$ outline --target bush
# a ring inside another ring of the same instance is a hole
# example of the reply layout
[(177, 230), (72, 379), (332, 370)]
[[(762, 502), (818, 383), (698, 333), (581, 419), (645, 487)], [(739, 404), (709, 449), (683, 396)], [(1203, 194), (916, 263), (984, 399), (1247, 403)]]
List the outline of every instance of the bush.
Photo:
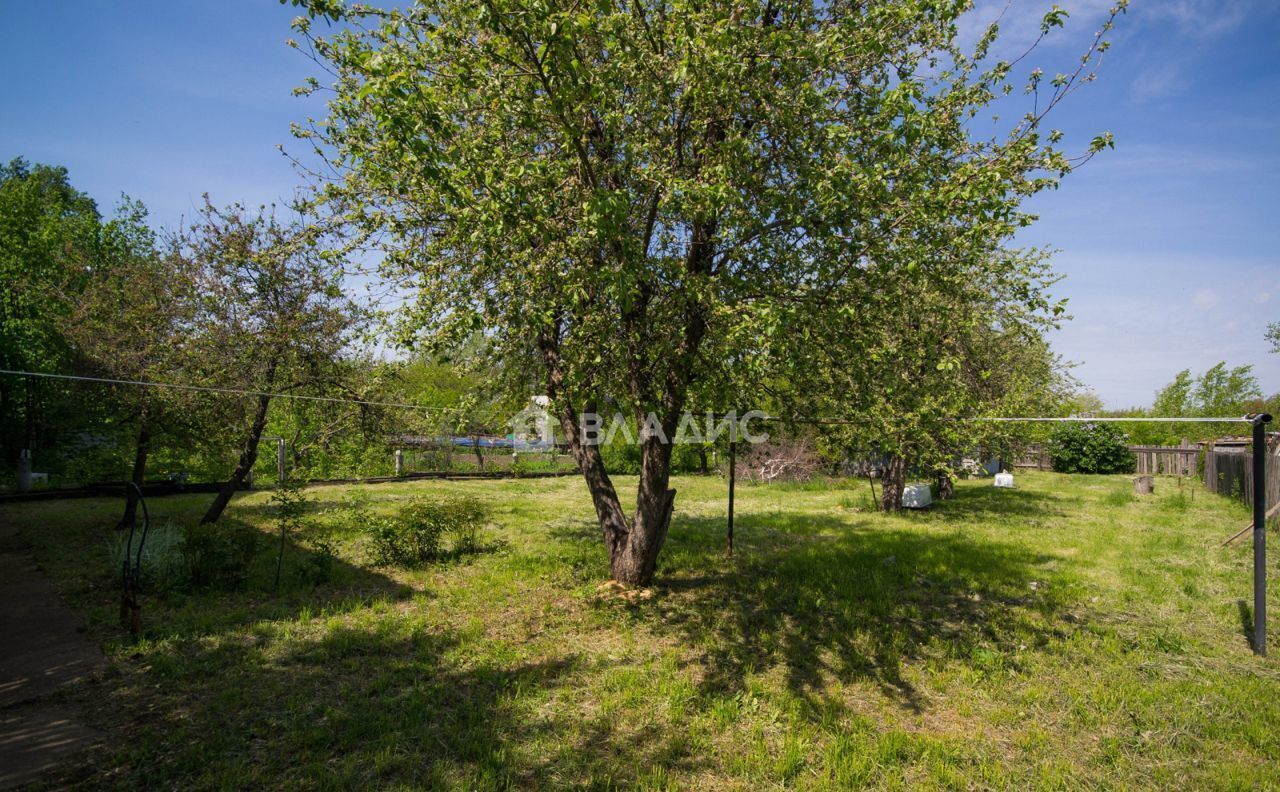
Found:
[(299, 532), (304, 526), (304, 517), (308, 504), (307, 496), (299, 479), (287, 478), (283, 482), (279, 482), (270, 500), (271, 510), (276, 521), (279, 538), (275, 579), (275, 589), (279, 589), (285, 550), (289, 538)]
[[(183, 527), (175, 523), (167, 521), (151, 526), (142, 545), (140, 565), (140, 583), (145, 589), (159, 591), (179, 589), (189, 584), (190, 576), (186, 557), (184, 551), (185, 531)], [(110, 548), (111, 558), (111, 568), (117, 577), (121, 574), (130, 533), (126, 529), (118, 534)], [(129, 563), (131, 567), (138, 562), (138, 543), (143, 540), (141, 527), (134, 533), (131, 557)]]
[(444, 538), (449, 537), (451, 541), (451, 552), (456, 555), (475, 552), (481, 548), (480, 534), (489, 517), (487, 507), (477, 499), (468, 497), (435, 499), (418, 498), (410, 501), (401, 508), (395, 518), (374, 518), (369, 521), (367, 529), (371, 539), (373, 560), (377, 565), (416, 566), (442, 558), (444, 554)]
[(251, 526), (239, 523), (225, 521), (217, 524), (199, 524), (186, 528), (183, 545), (183, 553), (186, 559), (190, 584), (195, 587), (214, 586), (238, 587), (245, 582), (249, 566), (260, 549), (264, 537), (261, 532)]
[(1064, 423), (1055, 428), (1050, 438), (1049, 449), (1053, 470), (1066, 473), (1098, 473), (1102, 474), (1134, 472), (1136, 459), (1126, 446), (1127, 436), (1113, 424), (1088, 422), (1084, 423)]
[(308, 552), (304, 557), (298, 574), (303, 581), (316, 585), (328, 582), (333, 576), (337, 561), (337, 544), (332, 532), (325, 528), (313, 525), (304, 540), (304, 546)]
[[(194, 588), (215, 586), (238, 587), (245, 582), (249, 568), (266, 538), (252, 526), (227, 521), (221, 524), (186, 526), (166, 521), (152, 526), (145, 539), (140, 566), (141, 583), (144, 589), (152, 591), (186, 591)], [(109, 548), (112, 573), (118, 576), (122, 568), (128, 535), (123, 531)], [(137, 547), (142, 535), (140, 531), (135, 533), (131, 566), (136, 560)]]

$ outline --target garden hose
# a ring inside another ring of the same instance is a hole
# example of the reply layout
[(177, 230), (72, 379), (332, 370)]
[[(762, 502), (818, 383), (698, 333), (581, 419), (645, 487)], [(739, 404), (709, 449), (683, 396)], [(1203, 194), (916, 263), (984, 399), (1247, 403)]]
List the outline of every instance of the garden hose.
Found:
[(141, 563), (144, 545), (149, 531), (150, 523), (149, 512), (141, 489), (135, 482), (127, 482), (125, 490), (126, 498), (131, 494), (135, 494), (142, 508), (143, 514), (143, 528), (139, 537), (135, 555), (133, 544), (137, 525), (136, 518), (131, 522), (122, 563), (122, 594), (120, 612), (121, 626), (127, 625), (132, 635), (136, 637), (140, 633), (141, 619), (141, 608), (138, 598), (141, 581)]

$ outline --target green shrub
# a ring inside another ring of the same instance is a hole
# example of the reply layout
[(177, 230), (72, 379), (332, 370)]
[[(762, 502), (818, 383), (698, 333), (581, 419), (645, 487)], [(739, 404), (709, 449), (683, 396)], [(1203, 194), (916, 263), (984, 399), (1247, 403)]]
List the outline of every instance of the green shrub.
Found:
[[(166, 521), (152, 526), (143, 540), (141, 529), (135, 532), (129, 562), (131, 567), (138, 562), (138, 547), (141, 540), (140, 581), (143, 588), (154, 591), (181, 589), (189, 584), (190, 576), (186, 557), (184, 553), (184, 528), (176, 523)], [(129, 536), (128, 530), (119, 533), (110, 548), (110, 564), (114, 574), (118, 577), (122, 572)]]
[(1049, 442), (1049, 451), (1053, 469), (1058, 472), (1071, 473), (1096, 473), (1103, 474), (1132, 472), (1135, 467), (1135, 458), (1127, 447), (1127, 436), (1113, 424), (1094, 422), (1080, 423), (1064, 423), (1054, 429)]
[[(226, 521), (220, 524), (186, 526), (167, 521), (152, 526), (143, 545), (140, 574), (142, 587), (149, 591), (183, 591), (203, 587), (239, 587), (245, 582), (249, 568), (262, 545), (264, 536), (252, 526)], [(128, 537), (126, 532), (119, 535), (109, 549), (112, 574), (119, 576), (122, 566)], [(137, 547), (142, 535), (139, 531), (134, 537), (132, 565), (136, 560)]]
[(264, 538), (261, 532), (249, 525), (228, 521), (215, 524), (197, 524), (186, 528), (183, 545), (183, 553), (187, 564), (190, 584), (194, 587), (221, 586), (234, 588), (243, 585), (247, 577), (248, 569), (261, 547)]
[(372, 499), (367, 490), (363, 488), (355, 488), (349, 492), (343, 500), (336, 504), (320, 511), (320, 517), (324, 519), (333, 533), (350, 535), (366, 533), (376, 518), (371, 507)]
[[(602, 457), (606, 468), (611, 475), (635, 475), (640, 473), (641, 459), (640, 446), (634, 442), (628, 442), (620, 429), (614, 435), (612, 442), (602, 443), (600, 447)], [(636, 436), (636, 430), (632, 429), (632, 436)]]
[(332, 578), (337, 560), (337, 542), (331, 531), (321, 527), (311, 526), (310, 531), (304, 539), (304, 546), (308, 552), (302, 560), (298, 573), (303, 581), (316, 585), (327, 582)]
[(367, 529), (371, 542), (373, 562), (380, 565), (413, 567), (442, 558), (445, 554), (444, 543), (446, 536), (451, 540), (451, 552), (456, 555), (478, 551), (481, 547), (480, 534), (488, 519), (488, 508), (479, 500), (469, 497), (451, 497), (438, 499), (417, 498), (406, 503), (393, 518), (373, 518), (369, 521)]

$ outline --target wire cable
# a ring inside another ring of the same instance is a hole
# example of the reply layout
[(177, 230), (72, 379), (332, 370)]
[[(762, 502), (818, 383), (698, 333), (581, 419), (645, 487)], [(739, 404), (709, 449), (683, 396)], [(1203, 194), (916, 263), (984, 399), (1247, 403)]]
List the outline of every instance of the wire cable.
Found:
[[(433, 407), (403, 403), (260, 391), (238, 388), (179, 384), (0, 369), (0, 374), (62, 380), (146, 387), (156, 387), (199, 392), (305, 400), (332, 403), (398, 408), (434, 412), (466, 413), (462, 408)], [(1029, 417), (959, 417), (945, 419), (964, 422), (1076, 423), (1092, 422), (1197, 423), (1252, 423), (1251, 416), (1226, 417), (1216, 416), (1173, 417)], [(848, 418), (805, 418), (762, 415), (760, 419), (764, 421), (818, 424), (850, 424), (865, 423), (866, 419)]]
[[(961, 422), (1075, 423), (1104, 422), (1125, 423), (1134, 422), (1161, 423), (1251, 423), (1252, 419), (1248, 416), (1238, 417), (1224, 417), (1199, 416), (1195, 417), (951, 417), (942, 419)], [(850, 418), (790, 418), (766, 415), (759, 419), (771, 422), (846, 425), (868, 423), (868, 419)]]
[(48, 373), (20, 371), (0, 369), (0, 374), (62, 380), (148, 387), (156, 387), (199, 392), (316, 401), (321, 402), (410, 409), (431, 412), (444, 412), (461, 413), (466, 412), (460, 408), (434, 407), (402, 403), (297, 394), (269, 392), (238, 388), (179, 384)]

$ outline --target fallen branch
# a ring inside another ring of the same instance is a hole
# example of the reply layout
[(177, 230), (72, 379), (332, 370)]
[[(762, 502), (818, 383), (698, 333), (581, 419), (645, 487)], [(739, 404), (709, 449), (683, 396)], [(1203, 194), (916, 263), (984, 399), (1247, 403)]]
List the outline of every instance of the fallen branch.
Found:
[[(1254, 527), (1253, 521), (1251, 519), (1241, 530), (1224, 541), (1221, 546), (1226, 546), (1233, 543), (1242, 537)], [(1270, 508), (1264, 518), (1264, 524), (1279, 512), (1280, 514), (1280, 502)]]

